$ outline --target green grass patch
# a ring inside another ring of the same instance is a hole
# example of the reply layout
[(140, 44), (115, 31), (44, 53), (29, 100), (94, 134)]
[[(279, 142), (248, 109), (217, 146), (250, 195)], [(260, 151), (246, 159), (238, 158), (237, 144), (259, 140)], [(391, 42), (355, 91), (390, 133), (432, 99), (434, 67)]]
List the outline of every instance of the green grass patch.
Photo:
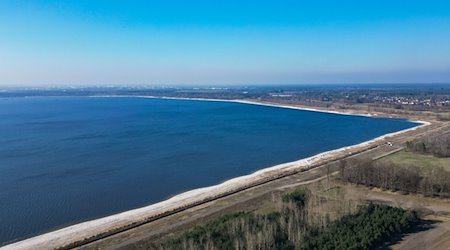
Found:
[(418, 154), (411, 152), (401, 151), (385, 157), (380, 159), (380, 161), (388, 161), (393, 163), (397, 165), (406, 166), (416, 166), (420, 168), (424, 171), (427, 171), (434, 167), (443, 167), (446, 171), (450, 171), (450, 158), (441, 158), (431, 155)]

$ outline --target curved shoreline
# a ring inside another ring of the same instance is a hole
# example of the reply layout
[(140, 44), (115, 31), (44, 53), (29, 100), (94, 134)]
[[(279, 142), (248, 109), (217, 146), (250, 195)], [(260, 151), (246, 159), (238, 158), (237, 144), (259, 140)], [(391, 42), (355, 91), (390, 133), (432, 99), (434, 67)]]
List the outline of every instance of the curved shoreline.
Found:
[[(43, 249), (67, 247), (76, 242), (80, 242), (106, 233), (137, 226), (144, 221), (153, 218), (157, 218), (165, 213), (170, 213), (176, 210), (221, 197), (228, 194), (238, 192), (253, 186), (278, 178), (284, 177), (287, 173), (304, 171), (313, 167), (316, 165), (335, 160), (341, 157), (350, 155), (356, 151), (360, 151), (365, 150), (390, 137), (430, 125), (430, 122), (418, 121), (411, 121), (422, 125), (383, 135), (368, 141), (363, 142), (354, 145), (328, 151), (306, 158), (291, 162), (285, 163), (262, 169), (250, 174), (231, 179), (219, 184), (207, 187), (199, 188), (176, 195), (166, 200), (144, 207), (131, 210), (101, 218), (81, 223), (40, 235), (1, 247), (3, 249)], [(165, 98), (149, 96), (107, 96), (110, 97), (129, 97), (152, 98), (209, 101), (218, 101), (267, 106), (292, 109), (348, 115), (357, 115), (368, 116), (370, 115), (345, 113), (313, 109), (308, 109), (292, 106), (268, 104), (242, 100), (201, 99), (197, 98)]]
[[(238, 99), (223, 99), (201, 98), (190, 98), (178, 97), (156, 96), (143, 96), (135, 95), (137, 96), (129, 95), (100, 95), (96, 96), (90, 96), (88, 97), (120, 98), (143, 98), (156, 99), (179, 100), (201, 101), (220, 102), (238, 103), (242, 104), (255, 105), (271, 107), (280, 108), (299, 110), (315, 112), (343, 115), (357, 116), (372, 117), (373, 119), (373, 116), (369, 114), (357, 113), (338, 111), (329, 110), (316, 108), (303, 107), (287, 105), (267, 103), (255, 101)], [(417, 122), (422, 123), (422, 121), (418, 121)], [(410, 121), (415, 123), (416, 121)]]

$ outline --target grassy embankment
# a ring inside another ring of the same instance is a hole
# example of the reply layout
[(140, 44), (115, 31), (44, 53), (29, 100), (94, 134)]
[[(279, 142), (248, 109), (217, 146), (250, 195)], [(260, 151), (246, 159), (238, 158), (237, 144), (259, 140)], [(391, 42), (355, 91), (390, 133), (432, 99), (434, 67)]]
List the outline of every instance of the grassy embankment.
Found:
[(346, 182), (363, 185), (369, 187), (377, 187), (383, 190), (398, 191), (405, 193), (415, 193), (430, 197), (435, 197), (446, 198), (450, 197), (450, 132), (445, 131), (412, 140), (405, 143), (405, 149), (383, 157), (374, 159), (368, 158), (346, 159), (340, 163), (340, 179)]
[(440, 158), (432, 155), (418, 154), (418, 153), (403, 151), (398, 152), (380, 159), (379, 161), (390, 162), (396, 165), (407, 166), (415, 166), (421, 168), (422, 171), (429, 171), (433, 169), (433, 168), (437, 168), (441, 167), (445, 169), (446, 171), (450, 171), (450, 158), (448, 157), (444, 158)]

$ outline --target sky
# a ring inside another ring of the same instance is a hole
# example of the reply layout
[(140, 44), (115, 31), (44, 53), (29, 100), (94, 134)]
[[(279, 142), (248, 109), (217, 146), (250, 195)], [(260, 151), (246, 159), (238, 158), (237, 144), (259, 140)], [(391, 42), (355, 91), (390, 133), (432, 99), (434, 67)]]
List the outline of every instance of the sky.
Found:
[(291, 1), (287, 0), (229, 0), (223, 1), (191, 0), (149, 0), (145, 1), (89, 0), (0, 0), (0, 86), (81, 85), (222, 85), (340, 83), (450, 83), (450, 0), (426, 0), (378, 0), (374, 1), (344, 0)]

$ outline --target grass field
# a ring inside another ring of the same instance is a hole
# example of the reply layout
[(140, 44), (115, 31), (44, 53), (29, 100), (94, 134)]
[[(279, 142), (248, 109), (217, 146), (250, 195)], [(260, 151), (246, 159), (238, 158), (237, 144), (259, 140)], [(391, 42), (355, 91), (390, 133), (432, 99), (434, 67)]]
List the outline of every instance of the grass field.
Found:
[(442, 158), (436, 157), (432, 155), (424, 155), (411, 152), (401, 151), (385, 157), (380, 159), (382, 161), (388, 161), (403, 166), (416, 166), (422, 168), (426, 171), (434, 167), (443, 167), (445, 170), (450, 171), (450, 158)]

